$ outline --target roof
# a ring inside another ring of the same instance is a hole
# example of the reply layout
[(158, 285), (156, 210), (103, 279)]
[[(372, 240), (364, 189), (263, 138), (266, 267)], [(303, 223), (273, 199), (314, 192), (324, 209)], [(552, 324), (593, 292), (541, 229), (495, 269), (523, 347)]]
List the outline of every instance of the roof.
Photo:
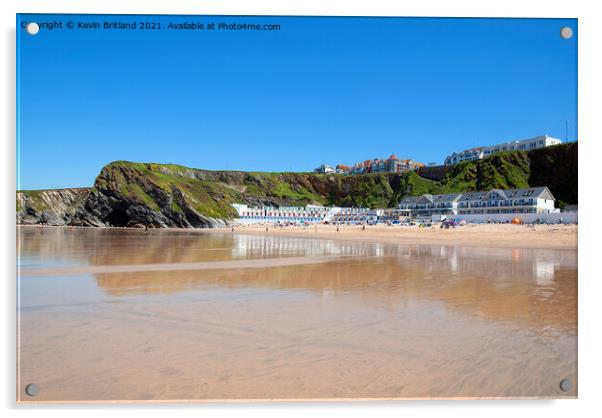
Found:
[(462, 151), (454, 152), (446, 157), (446, 160), (450, 159), (454, 157), (460, 157), (464, 155), (469, 154), (476, 152), (480, 152), (484, 150), (486, 147), (476, 147), (474, 148), (466, 149)]
[(423, 194), (418, 200), (417, 202), (420, 203), (432, 203), (434, 202), (433, 195), (429, 194)]
[(418, 200), (421, 197), (419, 196), (406, 196), (401, 200), (400, 204), (415, 204)]
[(555, 200), (555, 199), (547, 187), (543, 186), (542, 187), (538, 187), (515, 189), (507, 189), (503, 190), (497, 189), (493, 189), (489, 191), (482, 191), (466, 192), (461, 195), (460, 201), (491, 200), (500, 198), (505, 199), (530, 198), (544, 198), (548, 200)]
[(436, 195), (426, 194), (419, 196), (407, 196), (402, 199), (400, 203), (401, 204), (429, 203), (435, 203), (452, 202), (457, 200), (461, 197), (462, 193), (453, 193), (451, 194), (438, 194)]
[(503, 199), (508, 199), (508, 197), (504, 190), (498, 189), (492, 189), (489, 193), (489, 194), (488, 198), (499, 197)]
[(457, 200), (461, 197), (461, 193), (454, 193), (450, 194), (446, 194), (434, 195), (433, 196), (434, 203), (445, 202), (452, 202)]
[(459, 154), (462, 154), (475, 152), (479, 152), (485, 149), (487, 147), (475, 147), (473, 148), (467, 149), (460, 152)]
[(460, 193), (442, 194), (437, 195), (425, 194), (418, 196), (407, 196), (402, 199), (400, 203), (401, 204), (434, 203), (432, 204), (447, 202), (464, 201), (512, 199), (527, 198), (543, 198), (547, 200), (555, 200), (549, 189), (544, 186), (538, 187), (516, 189), (494, 189), (487, 191), (476, 191)]
[(390, 160), (397, 160), (399, 159), (394, 153), (387, 159)]

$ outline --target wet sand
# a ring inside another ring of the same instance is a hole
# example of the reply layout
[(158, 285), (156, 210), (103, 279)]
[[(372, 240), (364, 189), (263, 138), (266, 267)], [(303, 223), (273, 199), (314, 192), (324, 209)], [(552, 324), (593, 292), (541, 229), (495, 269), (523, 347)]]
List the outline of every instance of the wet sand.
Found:
[[(44, 271), (44, 275), (22, 274), (19, 281), (19, 357), (18, 392), (20, 401), (214, 400), (285, 399), (522, 398), (568, 398), (577, 396), (577, 250), (557, 249), (426, 245), (319, 238), (303, 235), (212, 232), (115, 230), (18, 227), (21, 272)], [(34, 381), (41, 389), (35, 399), (24, 395), (24, 386)], [(560, 390), (559, 381), (569, 377), (574, 389), (565, 393)], [(300, 260), (295, 266), (285, 260)]]
[(338, 232), (336, 226), (330, 225), (275, 227), (269, 224), (267, 233), (265, 225), (240, 225), (235, 228), (235, 233), (260, 234), (265, 233), (292, 236), (307, 236), (317, 238), (350, 240), (359, 241), (404, 244), (427, 244), (523, 248), (577, 249), (577, 225), (535, 225), (489, 224), (470, 224), (465, 226), (447, 229), (442, 229), (438, 226), (427, 228), (382, 225), (368, 226), (363, 230), (361, 226), (340, 225)]
[(95, 274), (108, 273), (144, 272), (167, 271), (200, 270), (247, 269), (292, 266), (322, 263), (333, 260), (333, 257), (283, 257), (281, 258), (275, 258), (248, 260), (218, 261), (212, 262), (178, 263), (144, 264), (91, 266), (83, 266), (44, 268), (26, 268), (20, 270), (20, 276), (66, 276), (90, 273)]

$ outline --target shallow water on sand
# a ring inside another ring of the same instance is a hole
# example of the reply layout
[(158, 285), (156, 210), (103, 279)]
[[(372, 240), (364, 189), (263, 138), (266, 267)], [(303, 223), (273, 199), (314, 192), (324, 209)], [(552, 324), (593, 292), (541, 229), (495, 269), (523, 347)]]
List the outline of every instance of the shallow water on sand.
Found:
[[(461, 397), (575, 397), (577, 392), (577, 251), (380, 244), (317, 239), (220, 233), (20, 227), (17, 232), (20, 259), (19, 308), (18, 394), (21, 400), (155, 400)], [(27, 397), (23, 388), (32, 381), (41, 389), (36, 397)], [(574, 387), (566, 393), (559, 389), (560, 380), (570, 378)]]

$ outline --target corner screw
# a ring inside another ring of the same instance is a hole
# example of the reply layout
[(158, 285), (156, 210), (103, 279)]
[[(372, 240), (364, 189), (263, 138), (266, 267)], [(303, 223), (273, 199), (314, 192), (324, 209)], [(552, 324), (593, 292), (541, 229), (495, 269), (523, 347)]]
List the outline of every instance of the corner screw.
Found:
[(29, 383), (25, 388), (25, 393), (29, 396), (33, 397), (37, 395), (39, 393), (39, 389), (37, 385), (32, 383)]
[(38, 24), (34, 22), (27, 23), (26, 30), (29, 35), (35, 35), (39, 32), (40, 28)]
[(569, 39), (572, 38), (573, 34), (573, 32), (572, 28), (568, 27), (563, 27), (560, 32), (561, 37), (565, 39)]
[(563, 392), (567, 392), (571, 390), (573, 386), (571, 380), (569, 379), (563, 379), (560, 383), (560, 388)]

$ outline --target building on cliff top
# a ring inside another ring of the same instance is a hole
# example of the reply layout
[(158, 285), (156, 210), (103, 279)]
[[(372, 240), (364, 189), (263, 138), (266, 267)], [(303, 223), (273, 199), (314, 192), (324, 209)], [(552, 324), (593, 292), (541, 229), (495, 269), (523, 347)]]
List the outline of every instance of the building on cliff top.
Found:
[(326, 164), (323, 164), (318, 167), (319, 168), (314, 169), (315, 174), (316, 173), (325, 174), (329, 174), (334, 173), (336, 172), (335, 168), (330, 165)]
[(457, 152), (452, 153), (451, 155), (447, 156), (444, 162), (445, 165), (453, 165), (465, 161), (479, 160), (499, 152), (508, 151), (527, 151), (560, 144), (562, 140), (545, 135), (532, 138), (521, 140), (511, 141), (491, 146), (484, 146), (472, 148)]
[(354, 174), (377, 173), (385, 173), (387, 172), (400, 173), (416, 169), (425, 166), (422, 163), (413, 161), (412, 159), (400, 159), (393, 153), (391, 156), (385, 159), (377, 158), (370, 160), (366, 160), (357, 163), (352, 166), (349, 166), (341, 164), (337, 165), (335, 172), (342, 174)]

